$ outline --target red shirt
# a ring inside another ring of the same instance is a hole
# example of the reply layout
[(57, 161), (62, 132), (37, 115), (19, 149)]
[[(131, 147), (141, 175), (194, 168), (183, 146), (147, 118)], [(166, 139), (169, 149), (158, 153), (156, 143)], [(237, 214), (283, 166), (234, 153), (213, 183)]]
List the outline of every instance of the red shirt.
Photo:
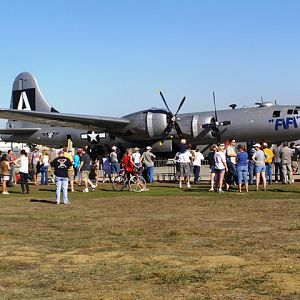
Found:
[(134, 166), (132, 162), (131, 156), (129, 155), (124, 155), (123, 159), (122, 160), (123, 165), (126, 171), (127, 172), (133, 173), (131, 172), (133, 172), (133, 168)]

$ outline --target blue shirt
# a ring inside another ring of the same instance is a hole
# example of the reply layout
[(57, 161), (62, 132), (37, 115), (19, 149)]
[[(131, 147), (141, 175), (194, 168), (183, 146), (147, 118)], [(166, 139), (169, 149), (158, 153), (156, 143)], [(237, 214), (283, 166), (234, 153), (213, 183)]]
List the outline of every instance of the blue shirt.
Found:
[(238, 152), (237, 155), (237, 166), (247, 166), (248, 164), (248, 153), (246, 152)]

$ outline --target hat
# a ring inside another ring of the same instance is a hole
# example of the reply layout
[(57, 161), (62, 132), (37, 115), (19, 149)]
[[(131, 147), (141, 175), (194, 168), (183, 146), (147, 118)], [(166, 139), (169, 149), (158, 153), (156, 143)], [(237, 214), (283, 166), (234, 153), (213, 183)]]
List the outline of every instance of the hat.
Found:
[(269, 145), (267, 143), (263, 143), (263, 147), (267, 147)]
[(140, 150), (138, 147), (135, 147), (134, 150), (136, 152)]
[(58, 153), (59, 154), (64, 154), (64, 151), (63, 150), (59, 150)]
[(116, 150), (118, 148), (116, 146), (112, 146), (112, 150)]
[(253, 145), (253, 147), (257, 147), (261, 148), (261, 145), (258, 143), (257, 143)]
[(146, 149), (147, 150), (152, 150), (152, 147), (151, 146), (147, 146)]

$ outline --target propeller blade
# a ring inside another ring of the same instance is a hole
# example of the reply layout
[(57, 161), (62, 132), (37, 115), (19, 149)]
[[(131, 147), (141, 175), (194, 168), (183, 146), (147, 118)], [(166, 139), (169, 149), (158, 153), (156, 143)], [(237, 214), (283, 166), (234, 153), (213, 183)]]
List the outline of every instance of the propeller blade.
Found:
[(232, 121), (222, 121), (221, 123), (220, 121), (220, 126), (224, 126), (232, 124)]
[(168, 110), (168, 111), (171, 115), (173, 118), (173, 115), (169, 108), (165, 99), (161, 91), (159, 91), (161, 97), (165, 105)]
[(213, 90), (213, 98), (214, 104), (215, 118), (216, 123), (218, 120), (217, 116), (216, 101), (215, 97), (215, 93)]
[(183, 138), (183, 134), (180, 127), (178, 123), (175, 122), (174, 126), (175, 124), (175, 129), (179, 137), (179, 138)]
[(183, 99), (182, 99), (180, 104), (175, 114), (176, 117), (178, 113), (183, 105), (185, 101), (186, 97), (184, 95)]

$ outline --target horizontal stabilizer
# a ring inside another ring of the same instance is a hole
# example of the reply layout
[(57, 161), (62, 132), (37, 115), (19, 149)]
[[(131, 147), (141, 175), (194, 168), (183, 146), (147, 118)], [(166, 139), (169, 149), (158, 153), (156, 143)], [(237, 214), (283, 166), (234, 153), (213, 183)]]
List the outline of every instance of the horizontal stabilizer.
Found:
[(19, 135), (23, 135), (32, 134), (40, 130), (42, 128), (7, 128), (1, 129), (0, 127), (0, 134), (4, 134), (11, 135), (15, 134)]
[(110, 131), (123, 129), (126, 125), (130, 124), (130, 120), (123, 118), (106, 117), (85, 115), (75, 114), (70, 114), (50, 112), (44, 112), (32, 111), (9, 109), (0, 109), (0, 118), (25, 121), (32, 122), (49, 125), (49, 126), (64, 127), (68, 127), (80, 129), (86, 128), (92, 130), (108, 130)]

